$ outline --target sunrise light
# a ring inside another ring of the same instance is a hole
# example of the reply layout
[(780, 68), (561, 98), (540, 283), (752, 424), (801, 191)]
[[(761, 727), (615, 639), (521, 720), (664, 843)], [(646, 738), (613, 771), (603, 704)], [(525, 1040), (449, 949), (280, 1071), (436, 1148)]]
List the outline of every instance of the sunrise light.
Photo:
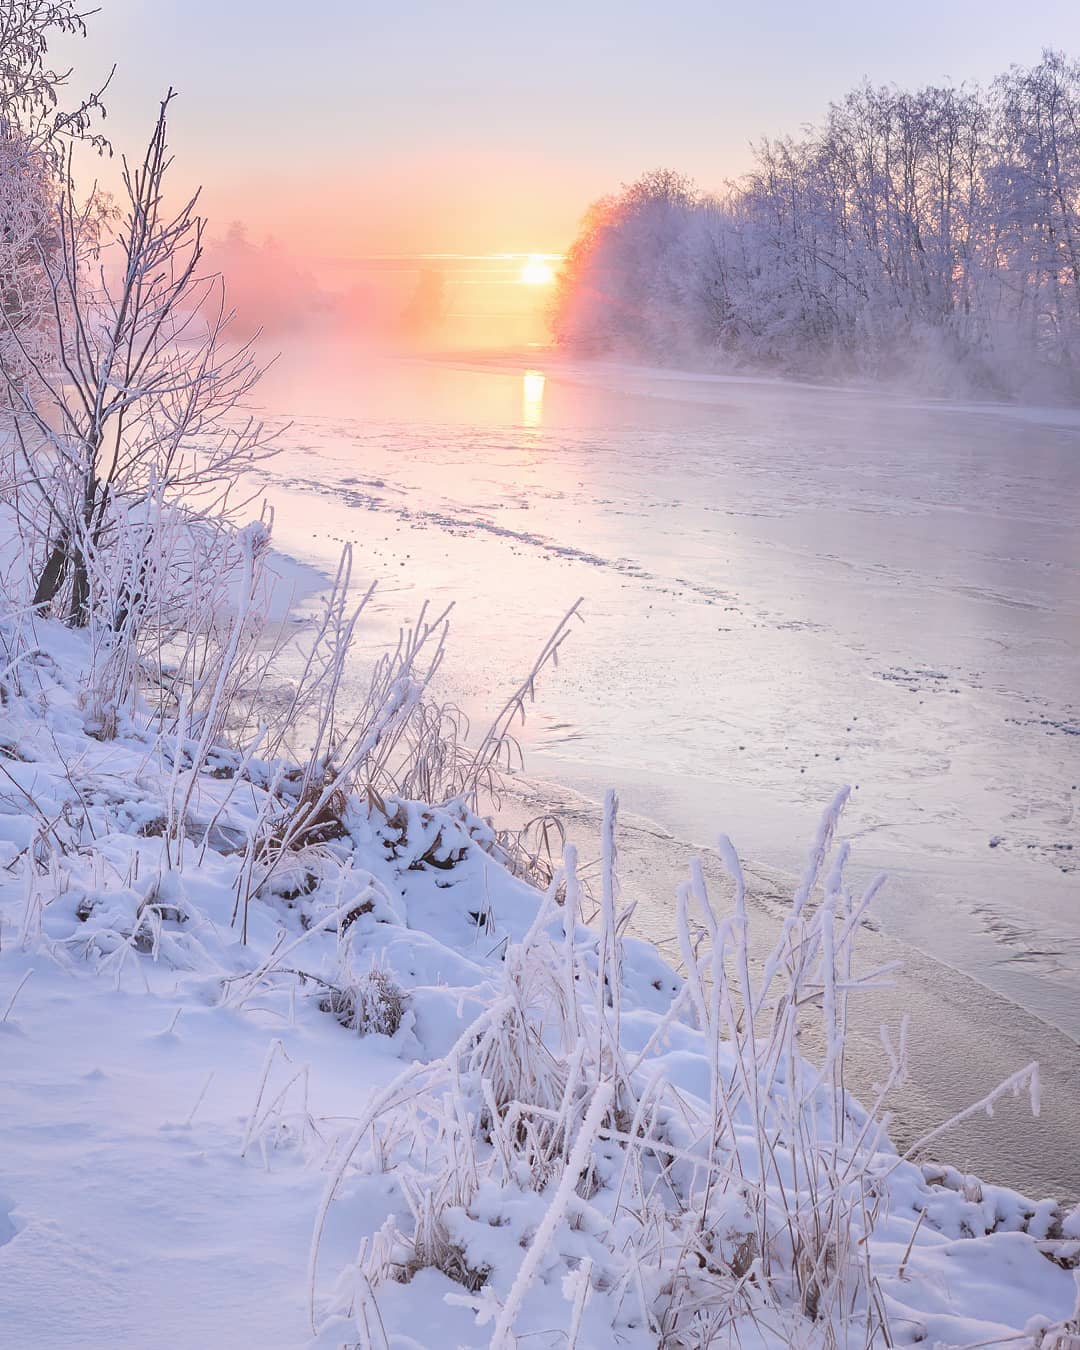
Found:
[(522, 284), (539, 286), (552, 284), (555, 274), (553, 267), (540, 256), (534, 255), (529, 257), (522, 267), (520, 275), (520, 280)]

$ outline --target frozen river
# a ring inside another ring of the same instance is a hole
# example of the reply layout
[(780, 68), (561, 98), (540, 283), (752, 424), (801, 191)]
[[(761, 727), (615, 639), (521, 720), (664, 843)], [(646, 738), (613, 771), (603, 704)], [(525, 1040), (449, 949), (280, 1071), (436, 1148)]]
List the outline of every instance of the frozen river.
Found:
[[(480, 721), (527, 668), (548, 630), (579, 595), (587, 622), (575, 630), (524, 731), (530, 772), (593, 798), (615, 785), (626, 808), (696, 845), (727, 832), (744, 855), (784, 870), (800, 867), (821, 808), (843, 782), (854, 787), (846, 824), (858, 879), (885, 868), (893, 877), (877, 912), (885, 933), (959, 970), (1074, 1041), (1080, 1039), (1080, 416), (1066, 412), (933, 405), (763, 381), (693, 378), (617, 366), (575, 367), (543, 353), (455, 362), (380, 362), (318, 349), (284, 357), (263, 389), (267, 407), (294, 420), (265, 485), (278, 510), (276, 538), (283, 551), (327, 567), (346, 538), (356, 543), (358, 574), (381, 582), (373, 640), (382, 639), (425, 598), (456, 605), (444, 690)], [(663, 907), (654, 911), (654, 937), (665, 938)]]

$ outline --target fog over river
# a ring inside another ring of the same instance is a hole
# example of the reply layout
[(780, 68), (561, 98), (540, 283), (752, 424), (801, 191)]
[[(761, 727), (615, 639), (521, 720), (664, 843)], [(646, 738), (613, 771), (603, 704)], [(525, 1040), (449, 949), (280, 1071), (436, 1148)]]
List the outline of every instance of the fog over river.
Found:
[(587, 837), (595, 825), (587, 803), (614, 786), (639, 828), (627, 830), (625, 893), (643, 896), (638, 926), (664, 945), (673, 935), (673, 884), (692, 846), (708, 847), (722, 830), (757, 871), (764, 924), (781, 914), (784, 874), (801, 868), (820, 813), (840, 785), (853, 787), (844, 823), (856, 883), (887, 869), (873, 940), (892, 952), (916, 949), (882, 1016), (912, 1011), (913, 1075), (932, 1074), (903, 1101), (916, 1127), (962, 1105), (1027, 1058), (1042, 1058), (1048, 1079), (1043, 1120), (1034, 1127), (1012, 1103), (993, 1124), (958, 1135), (953, 1160), (1017, 1185), (1080, 1193), (1080, 543), (1080, 415), (1066, 411), (946, 405), (767, 381), (686, 376), (625, 366), (573, 364), (542, 350), (439, 361), (396, 361), (315, 345), (286, 352), (259, 391), (267, 411), (292, 421), (259, 486), (276, 507), (276, 547), (299, 560), (332, 570), (343, 540), (355, 543), (357, 586), (380, 583), (368, 628), (372, 645), (386, 641), (425, 599), (453, 606), (451, 644), (439, 689), (481, 724), (526, 670), (560, 615), (581, 595), (584, 611), (523, 730), (529, 777), (559, 786), (532, 794), (533, 803), (559, 796)]

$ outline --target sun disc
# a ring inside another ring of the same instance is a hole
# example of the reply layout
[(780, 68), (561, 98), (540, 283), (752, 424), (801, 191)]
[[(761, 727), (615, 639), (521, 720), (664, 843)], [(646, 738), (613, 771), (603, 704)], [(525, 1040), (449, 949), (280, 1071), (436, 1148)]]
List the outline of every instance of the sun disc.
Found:
[(521, 270), (520, 279), (523, 284), (532, 285), (548, 285), (554, 280), (554, 270), (551, 265), (539, 257), (531, 257), (524, 264)]

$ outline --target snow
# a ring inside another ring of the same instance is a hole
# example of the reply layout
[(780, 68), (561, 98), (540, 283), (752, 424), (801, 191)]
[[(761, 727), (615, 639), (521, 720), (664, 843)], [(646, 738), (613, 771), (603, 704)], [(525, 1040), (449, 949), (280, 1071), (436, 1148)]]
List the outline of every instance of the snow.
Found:
[[(175, 743), (131, 723), (109, 741), (88, 734), (78, 692), (88, 653), (81, 637), (43, 620), (0, 717), (0, 1029), (5, 1104), (0, 1120), (0, 1320), (7, 1344), (45, 1350), (238, 1346), (563, 1346), (573, 1325), (578, 1347), (656, 1346), (675, 1291), (716, 1300), (736, 1279), (739, 1246), (753, 1230), (744, 1187), (721, 1187), (711, 1207), (719, 1274), (682, 1268), (673, 1244), (687, 1221), (670, 1197), (691, 1192), (711, 1098), (736, 1091), (740, 1070), (734, 1040), (708, 1030), (721, 1005), (706, 991), (695, 1019), (678, 976), (648, 943), (625, 938), (625, 901), (608, 873), (597, 934), (575, 918), (571, 902), (512, 877), (491, 854), (489, 829), (462, 809), (401, 804), (395, 828), (367, 801), (348, 802), (343, 836), (309, 848), (250, 903), (246, 945), (233, 914), (243, 862), (235, 843), (260, 816), (269, 779), (255, 769), (245, 782), (175, 769)], [(1080, 1218), (952, 1171), (903, 1162), (882, 1137), (857, 1162), (874, 1223), (852, 1210), (897, 1344), (1068, 1344), (1064, 1327), (1076, 1308)], [(716, 1334), (748, 1346), (825, 1345), (827, 1328), (798, 1312), (776, 1256), (773, 1296), (743, 1278), (744, 1310)], [(826, 1150), (838, 1099), (823, 1085), (791, 1116), (798, 1086), (820, 1076), (789, 1057), (760, 1081), (779, 1131), (804, 1118)], [(393, 1034), (360, 1033), (327, 1010), (327, 989), (370, 990), (375, 971), (404, 995)], [(799, 1191), (806, 1161), (781, 1142), (769, 1173), (746, 1098), (732, 1109), (744, 1176)], [(160, 823), (171, 801), (190, 800), (191, 825), (170, 868)], [(840, 1344), (865, 1344), (867, 1305), (853, 1276), (858, 1317), (839, 1330)], [(629, 1092), (639, 1105), (613, 1132), (607, 1103)], [(839, 867), (822, 870), (831, 905), (845, 904)], [(838, 805), (814, 847), (823, 856), (838, 822)], [(686, 897), (692, 915), (705, 882), (695, 870)], [(841, 1108), (857, 1129), (870, 1118), (850, 1101)], [(660, 1182), (659, 1159), (670, 1158), (671, 1195)], [(482, 1283), (450, 1279), (445, 1271), (482, 1272)], [(843, 990), (832, 988), (829, 1020), (834, 1029)], [(700, 1327), (668, 1343), (702, 1345)], [(614, 853), (616, 810), (609, 801), (609, 853)], [(813, 876), (797, 909), (812, 908)], [(842, 944), (838, 917), (827, 946)]]

